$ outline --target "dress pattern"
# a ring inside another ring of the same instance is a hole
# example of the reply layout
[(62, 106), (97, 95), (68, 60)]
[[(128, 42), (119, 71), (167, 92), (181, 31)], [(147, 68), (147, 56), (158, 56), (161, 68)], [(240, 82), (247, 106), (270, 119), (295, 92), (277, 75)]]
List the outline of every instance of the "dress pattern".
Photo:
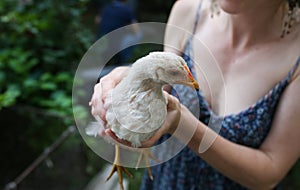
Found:
[[(294, 73), (300, 62), (300, 55), (295, 64), (289, 72), (287, 76), (276, 84), (267, 94), (262, 97), (253, 105), (237, 114), (232, 114), (221, 117), (217, 116), (212, 110), (201, 91), (197, 92), (188, 87), (180, 85), (173, 86), (175, 90), (173, 94), (178, 97), (183, 97), (181, 101), (195, 116), (199, 117), (199, 120), (207, 125), (210, 120), (217, 120), (221, 121), (221, 128), (219, 135), (233, 142), (255, 148), (257, 148), (262, 144), (270, 129), (277, 105), (284, 90), (289, 83)], [(173, 158), (162, 164), (152, 167), (154, 179), (152, 182), (146, 173), (143, 177), (143, 182), (140, 190), (197, 190), (201, 189), (206, 190), (240, 190), (247, 189), (236, 183), (220, 173), (195, 154), (193, 151), (186, 147), (178, 154)], [(194, 72), (193, 61), (193, 52), (191, 44), (193, 36), (192, 34), (187, 42), (185, 49), (183, 53), (183, 57), (187, 63), (192, 73)], [(200, 16), (201, 3), (198, 9), (195, 24), (196, 26)], [(170, 137), (166, 135), (159, 141), (162, 142)]]

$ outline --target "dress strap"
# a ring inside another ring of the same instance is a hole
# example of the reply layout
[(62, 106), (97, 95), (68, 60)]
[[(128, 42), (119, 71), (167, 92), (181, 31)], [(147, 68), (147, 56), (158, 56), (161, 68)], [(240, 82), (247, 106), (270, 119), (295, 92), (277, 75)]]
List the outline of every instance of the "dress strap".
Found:
[(193, 58), (194, 57), (193, 55), (192, 40), (194, 35), (196, 31), (197, 26), (200, 19), (200, 14), (203, 0), (200, 0), (197, 10), (196, 17), (194, 21), (193, 31), (187, 40), (185, 47), (183, 57), (186, 59), (184, 60), (189, 60), (191, 61), (187, 61), (187, 63), (192, 73), (193, 74), (194, 74)]
[(195, 34), (198, 23), (200, 19), (200, 13), (202, 5), (203, 0), (200, 0), (200, 2), (197, 9), (196, 18), (194, 22), (193, 30), (193, 34)]
[(287, 81), (289, 82), (294, 74), (300, 63), (300, 56), (299, 56), (296, 62), (289, 72), (287, 77)]

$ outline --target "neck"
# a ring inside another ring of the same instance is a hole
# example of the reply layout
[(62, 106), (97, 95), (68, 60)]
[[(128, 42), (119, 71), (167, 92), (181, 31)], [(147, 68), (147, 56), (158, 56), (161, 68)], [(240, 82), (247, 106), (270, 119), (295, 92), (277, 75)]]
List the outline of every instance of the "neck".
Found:
[(285, 12), (283, 7), (283, 3), (279, 2), (273, 3), (273, 5), (271, 2), (264, 6), (260, 5), (252, 8), (240, 13), (231, 14), (222, 12), (222, 20), (225, 25), (224, 29), (227, 36), (223, 36), (228, 39), (228, 45), (231, 48), (240, 49), (238, 48), (244, 49), (260, 42), (264, 42), (269, 40), (280, 39), (281, 29), (282, 29), (283, 15)]
[(128, 80), (131, 85), (130, 87), (133, 91), (137, 91), (144, 92), (149, 90), (154, 91), (162, 91), (162, 86), (163, 88), (164, 83), (160, 81), (157, 81), (153, 79), (148, 76), (140, 74), (136, 74), (128, 78)]

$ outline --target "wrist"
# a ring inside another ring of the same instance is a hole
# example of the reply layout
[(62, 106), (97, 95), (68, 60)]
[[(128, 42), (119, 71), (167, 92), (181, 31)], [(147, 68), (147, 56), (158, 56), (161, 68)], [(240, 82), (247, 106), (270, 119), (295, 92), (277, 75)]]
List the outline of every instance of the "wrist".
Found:
[(173, 131), (172, 135), (177, 138), (182, 142), (188, 144), (190, 140), (191, 140), (195, 133), (199, 123), (198, 119), (188, 110), (188, 108), (183, 105), (181, 105), (181, 109), (179, 121), (177, 126)]

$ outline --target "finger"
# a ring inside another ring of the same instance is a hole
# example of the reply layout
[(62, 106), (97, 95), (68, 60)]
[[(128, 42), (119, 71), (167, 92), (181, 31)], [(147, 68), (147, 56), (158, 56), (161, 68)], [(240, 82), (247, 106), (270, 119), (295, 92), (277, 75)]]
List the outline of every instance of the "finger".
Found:
[(93, 97), (93, 99), (91, 101), (91, 112), (94, 117), (98, 116), (99, 114), (100, 116), (101, 105), (101, 101), (98, 101), (100, 100)]
[(167, 98), (167, 102), (168, 102), (167, 108), (173, 110), (171, 109), (176, 109), (180, 104), (178, 99), (172, 95), (168, 94), (170, 93), (164, 92), (165, 97)]
[(102, 102), (105, 102), (105, 100), (108, 94), (116, 85), (114, 81), (113, 80), (109, 80), (109, 78), (102, 78), (104, 79), (100, 80), (101, 90), (102, 91), (101, 98)]
[(96, 104), (97, 105), (91, 107), (91, 113), (96, 120), (99, 121), (97, 120), (102, 120), (106, 126), (107, 121), (106, 120), (106, 109), (103, 109), (103, 105), (102, 107), (101, 103), (100, 103)]
[(148, 139), (148, 140), (141, 142), (142, 146), (142, 147), (147, 148), (148, 148), (152, 146), (161, 138), (162, 134), (163, 134), (161, 128), (160, 130), (156, 132), (153, 136)]
[(94, 93), (90, 102), (90, 106), (92, 106), (91, 112), (93, 116), (97, 119), (97, 117), (100, 117), (106, 124), (106, 117), (105, 119), (106, 111), (106, 110), (103, 105), (104, 104), (101, 98), (102, 96), (102, 89), (101, 84), (96, 84), (94, 88)]
[(104, 109), (108, 109), (109, 107), (112, 103), (112, 92), (111, 94), (112, 90), (111, 90), (107, 93), (106, 97), (107, 96), (104, 102), (104, 106), (103, 104), (104, 108)]

